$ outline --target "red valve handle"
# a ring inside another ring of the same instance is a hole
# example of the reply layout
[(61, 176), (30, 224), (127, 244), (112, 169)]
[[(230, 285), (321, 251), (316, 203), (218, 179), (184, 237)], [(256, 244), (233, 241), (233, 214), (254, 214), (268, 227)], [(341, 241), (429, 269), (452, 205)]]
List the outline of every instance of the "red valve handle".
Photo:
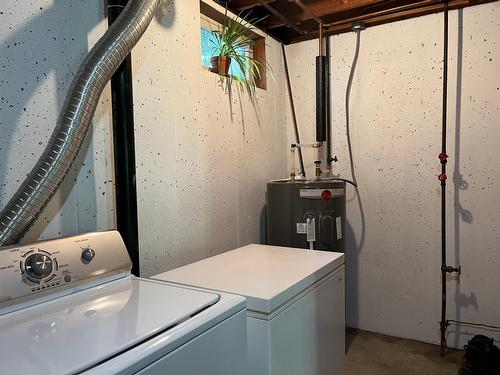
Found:
[(438, 156), (438, 157), (441, 161), (445, 161), (447, 160), (449, 156), (446, 153), (442, 152), (444, 153), (440, 153)]

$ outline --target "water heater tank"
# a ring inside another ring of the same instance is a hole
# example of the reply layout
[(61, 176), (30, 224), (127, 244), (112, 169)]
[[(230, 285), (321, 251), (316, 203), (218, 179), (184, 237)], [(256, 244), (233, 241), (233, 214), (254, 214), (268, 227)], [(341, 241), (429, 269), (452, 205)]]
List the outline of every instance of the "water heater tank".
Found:
[(267, 186), (267, 244), (271, 245), (301, 248), (309, 248), (308, 237), (315, 239), (313, 246), (315, 250), (323, 250), (345, 252), (345, 226), (346, 214), (345, 181), (322, 181), (282, 180), (269, 182)]

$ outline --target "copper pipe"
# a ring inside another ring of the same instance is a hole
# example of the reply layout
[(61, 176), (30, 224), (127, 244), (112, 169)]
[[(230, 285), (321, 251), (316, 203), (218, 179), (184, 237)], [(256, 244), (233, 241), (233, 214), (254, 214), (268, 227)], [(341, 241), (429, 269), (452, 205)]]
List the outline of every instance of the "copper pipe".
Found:
[(319, 26), (319, 54), (320, 56), (324, 56), (324, 51), (323, 34), (323, 23), (320, 23)]

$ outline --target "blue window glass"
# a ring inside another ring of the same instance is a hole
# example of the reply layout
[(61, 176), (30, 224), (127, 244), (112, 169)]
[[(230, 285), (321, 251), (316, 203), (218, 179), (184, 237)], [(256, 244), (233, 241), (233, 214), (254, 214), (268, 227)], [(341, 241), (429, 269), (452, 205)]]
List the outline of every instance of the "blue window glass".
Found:
[[(213, 35), (211, 31), (207, 28), (201, 27), (201, 39), (202, 61), (202, 65), (206, 67), (211, 67), (211, 57), (215, 56), (216, 54), (213, 41)], [(238, 63), (232, 62), (230, 66), (229, 73), (231, 75), (243, 79), (247, 77), (248, 65), (246, 65), (243, 72)], [(242, 53), (247, 51), (243, 46), (239, 49)]]

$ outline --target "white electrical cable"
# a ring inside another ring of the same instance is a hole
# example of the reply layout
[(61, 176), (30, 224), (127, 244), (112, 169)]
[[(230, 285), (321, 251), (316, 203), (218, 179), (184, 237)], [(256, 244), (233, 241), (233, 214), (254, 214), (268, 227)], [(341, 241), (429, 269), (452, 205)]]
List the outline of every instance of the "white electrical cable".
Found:
[(355, 173), (351, 142), (350, 131), (350, 111), (349, 106), (351, 89), (355, 71), (359, 55), (360, 41), (360, 35), (361, 29), (355, 30), (356, 36), (356, 45), (355, 52), (346, 90), (345, 106), (346, 118), (346, 133), (350, 163), (351, 172), (353, 184), (357, 189), (358, 184)]

